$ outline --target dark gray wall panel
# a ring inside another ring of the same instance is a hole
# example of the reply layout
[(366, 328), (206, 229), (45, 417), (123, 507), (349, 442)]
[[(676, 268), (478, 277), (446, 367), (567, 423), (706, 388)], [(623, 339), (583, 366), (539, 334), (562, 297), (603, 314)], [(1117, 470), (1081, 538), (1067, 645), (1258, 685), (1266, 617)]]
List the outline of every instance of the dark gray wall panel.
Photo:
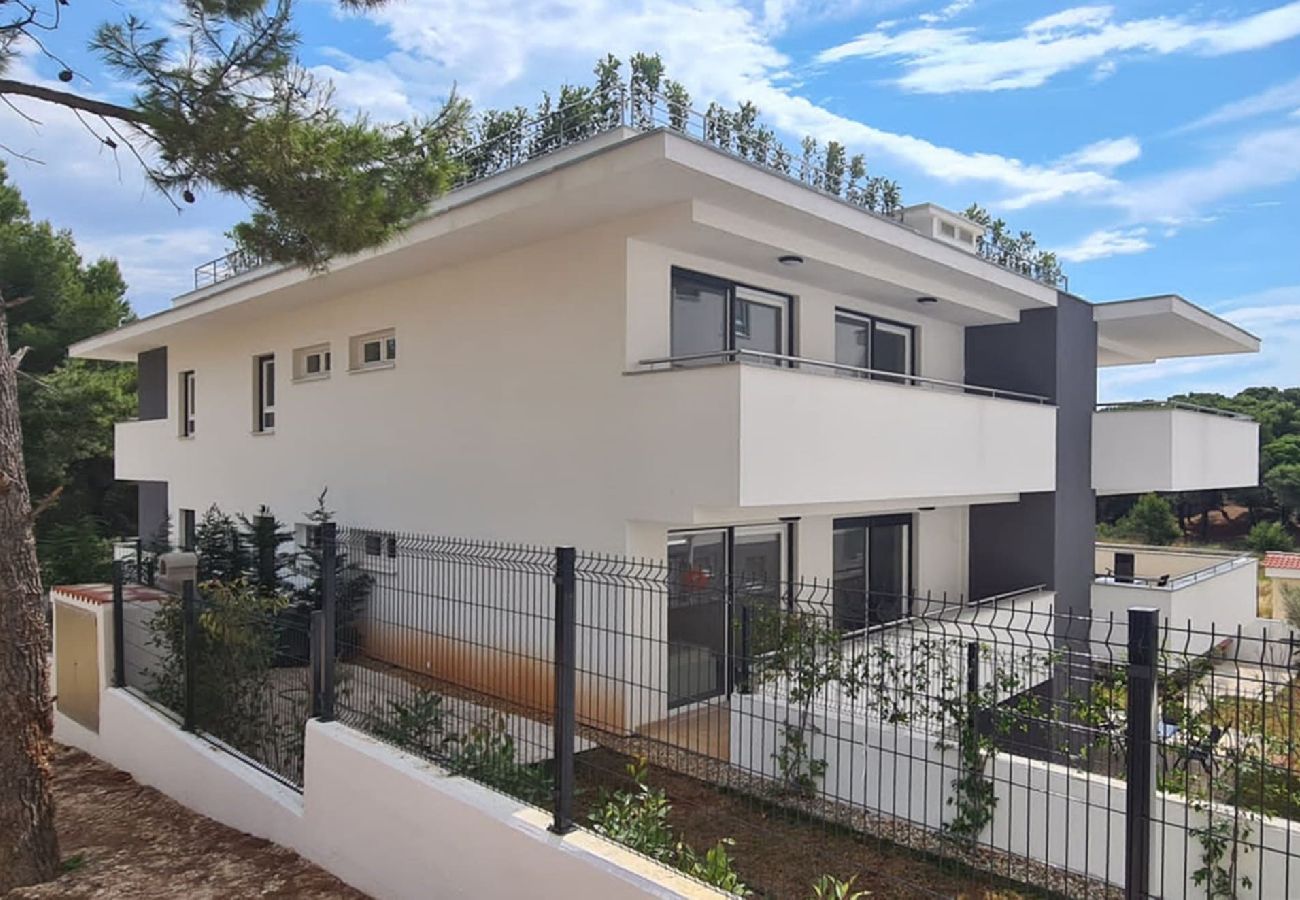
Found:
[(1061, 293), (1058, 300), (1057, 317), (1057, 479), (1055, 529), (1056, 551), (1056, 605), (1058, 610), (1069, 609), (1083, 615), (1091, 610), (1091, 588), (1093, 580), (1096, 503), (1091, 481), (1092, 445), (1092, 423), (1096, 400), (1096, 329), (1091, 305), (1075, 297)]
[(1054, 496), (1049, 492), (1022, 495), (1019, 502), (978, 505), (970, 507), (969, 550), (969, 591), (972, 599), (979, 599), (1039, 584), (1054, 586), (1055, 543)]
[(138, 382), (138, 418), (142, 420), (151, 420), (168, 418), (168, 382), (167, 347), (160, 347), (138, 354), (137, 378)]
[(169, 512), (168, 501), (168, 482), (141, 481), (136, 483), (138, 488), (137, 503), (137, 534), (146, 545), (153, 544), (167, 526), (167, 520)]

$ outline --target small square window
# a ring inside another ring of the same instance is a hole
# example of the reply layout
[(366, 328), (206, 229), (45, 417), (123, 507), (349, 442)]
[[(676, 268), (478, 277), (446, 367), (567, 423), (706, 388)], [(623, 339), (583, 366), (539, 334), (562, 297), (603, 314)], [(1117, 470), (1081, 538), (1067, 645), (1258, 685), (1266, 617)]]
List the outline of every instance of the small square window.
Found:
[(350, 368), (355, 371), (370, 368), (388, 368), (395, 364), (397, 349), (395, 333), (391, 329), (353, 337), (350, 343)]
[(331, 355), (328, 344), (321, 344), (294, 350), (294, 381), (321, 379), (328, 377), (332, 367), (331, 362)]
[(385, 557), (391, 559), (395, 559), (397, 555), (396, 538), (381, 534), (372, 533), (364, 535), (364, 552), (367, 557)]

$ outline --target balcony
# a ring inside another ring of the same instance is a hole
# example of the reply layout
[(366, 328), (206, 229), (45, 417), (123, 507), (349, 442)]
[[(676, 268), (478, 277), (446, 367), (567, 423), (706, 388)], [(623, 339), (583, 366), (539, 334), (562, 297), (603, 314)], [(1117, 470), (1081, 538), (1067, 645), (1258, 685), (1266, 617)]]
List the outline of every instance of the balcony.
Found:
[(631, 382), (638, 408), (647, 414), (635, 439), (640, 454), (649, 449), (655, 470), (674, 473), (665, 497), (725, 510), (985, 496), (1054, 489), (1056, 408), (1043, 397), (753, 351), (728, 351), (685, 358), (644, 360)]
[(162, 471), (160, 463), (166, 456), (166, 452), (177, 440), (176, 425), (169, 419), (126, 420), (116, 424), (114, 445), (115, 477), (119, 480), (166, 480), (166, 473)]
[(1257, 561), (1253, 556), (1224, 553), (1131, 545), (1097, 543), (1095, 550), (1095, 575), (1092, 593), (1092, 615), (1097, 622), (1104, 623), (1112, 616), (1115, 623), (1124, 623), (1130, 606), (1154, 607), (1160, 610), (1162, 621), (1184, 628), (1190, 623), (1197, 639), (1206, 644), (1195, 651), (1200, 652), (1212, 643), (1213, 634), (1232, 635), (1239, 625), (1254, 621), (1257, 608)]
[(1246, 416), (1219, 410), (1166, 401), (1101, 405), (1094, 415), (1092, 484), (1099, 494), (1189, 491), (1257, 485), (1258, 481), (1258, 424)]

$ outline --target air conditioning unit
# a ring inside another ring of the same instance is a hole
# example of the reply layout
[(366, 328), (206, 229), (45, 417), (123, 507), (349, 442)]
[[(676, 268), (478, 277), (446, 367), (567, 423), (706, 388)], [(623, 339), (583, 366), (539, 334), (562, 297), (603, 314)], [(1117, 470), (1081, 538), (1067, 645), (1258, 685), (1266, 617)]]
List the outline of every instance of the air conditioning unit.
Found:
[(184, 581), (197, 581), (197, 555), (192, 552), (177, 551), (159, 555), (157, 563), (156, 582), (158, 587), (170, 593), (181, 593)]

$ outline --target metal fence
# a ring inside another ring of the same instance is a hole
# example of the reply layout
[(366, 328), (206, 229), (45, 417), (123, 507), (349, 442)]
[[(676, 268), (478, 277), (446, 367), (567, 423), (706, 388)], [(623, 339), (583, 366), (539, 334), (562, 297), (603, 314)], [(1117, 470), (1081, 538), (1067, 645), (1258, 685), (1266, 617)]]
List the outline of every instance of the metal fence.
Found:
[[(729, 861), (744, 884), (770, 896), (806, 896), (817, 874), (861, 875), (858, 886), (881, 896), (958, 895), (973, 885), (1074, 897), (1300, 896), (1300, 764), (1296, 751), (1297, 641), (1288, 630), (1239, 625), (1225, 632), (1160, 620), (1153, 609), (1106, 621), (1057, 609), (1054, 594), (1037, 587), (972, 604), (960, 598), (896, 596), (862, 585), (767, 578), (760, 570), (725, 576), (707, 560), (669, 562), (324, 525), (281, 581), (297, 586), (298, 612), (240, 618), (215, 585), (162, 601), (121, 600), (124, 682), (288, 781), (301, 780), (301, 730), (308, 714), (334, 719), (552, 812), (557, 832), (582, 824), (678, 865), (685, 848), (731, 847)], [(249, 637), (264, 663), (257, 678), (242, 680), (204, 641), (228, 632)], [(658, 808), (665, 826), (650, 846), (644, 830)]]

